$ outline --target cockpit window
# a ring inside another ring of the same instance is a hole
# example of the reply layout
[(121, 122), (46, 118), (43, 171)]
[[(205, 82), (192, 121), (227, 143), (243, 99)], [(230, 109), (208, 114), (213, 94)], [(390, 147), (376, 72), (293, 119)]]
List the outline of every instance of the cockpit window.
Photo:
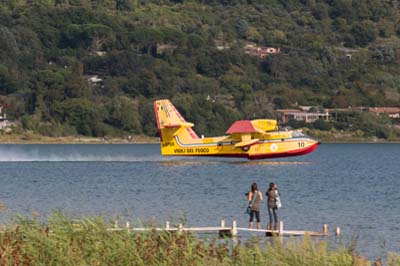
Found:
[(294, 137), (305, 137), (306, 136), (302, 131), (298, 130), (294, 131), (292, 133), (293, 138)]

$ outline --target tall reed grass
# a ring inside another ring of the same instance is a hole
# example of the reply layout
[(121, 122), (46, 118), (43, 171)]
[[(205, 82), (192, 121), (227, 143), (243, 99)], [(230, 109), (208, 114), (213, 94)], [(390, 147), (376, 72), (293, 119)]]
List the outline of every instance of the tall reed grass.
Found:
[[(244, 266), (250, 265), (297, 266), (322, 266), (326, 265), (339, 266), (361, 266), (372, 265), (367, 260), (353, 254), (350, 250), (343, 247), (332, 249), (328, 247), (325, 241), (312, 241), (306, 237), (299, 241), (291, 240), (284, 244), (277, 240), (267, 242), (259, 238), (254, 238), (243, 243), (217, 239), (209, 239), (205, 240), (192, 234), (182, 234), (152, 231), (145, 233), (130, 233), (125, 230), (119, 231), (111, 231), (106, 229), (112, 226), (100, 218), (90, 218), (77, 221), (66, 217), (60, 214), (55, 214), (45, 223), (30, 219), (20, 219), (16, 224), (7, 226), (0, 232), (0, 265), (72, 265), (122, 265), (148, 266), (154, 265), (161, 266), (165, 265), (178, 266), (216, 265), (221, 266), (227, 265)], [(390, 259), (393, 266), (400, 261), (399, 255), (392, 254)]]

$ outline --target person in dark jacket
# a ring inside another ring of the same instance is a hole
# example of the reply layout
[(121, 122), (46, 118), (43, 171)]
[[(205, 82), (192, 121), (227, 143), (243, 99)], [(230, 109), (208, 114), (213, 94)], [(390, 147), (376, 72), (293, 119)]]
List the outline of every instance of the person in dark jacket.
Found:
[(253, 221), (255, 215), (256, 217), (257, 225), (257, 229), (261, 229), (260, 218), (260, 203), (263, 199), (262, 194), (258, 189), (257, 184), (253, 183), (251, 187), (251, 191), (248, 194), (248, 199), (249, 203), (250, 211), (249, 228), (252, 229), (253, 227)]

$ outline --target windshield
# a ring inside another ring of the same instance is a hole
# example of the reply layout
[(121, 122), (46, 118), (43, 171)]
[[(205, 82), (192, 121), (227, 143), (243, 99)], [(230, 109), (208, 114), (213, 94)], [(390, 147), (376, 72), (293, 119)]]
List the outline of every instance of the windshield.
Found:
[(292, 137), (306, 137), (306, 136), (301, 130), (297, 130), (292, 132)]

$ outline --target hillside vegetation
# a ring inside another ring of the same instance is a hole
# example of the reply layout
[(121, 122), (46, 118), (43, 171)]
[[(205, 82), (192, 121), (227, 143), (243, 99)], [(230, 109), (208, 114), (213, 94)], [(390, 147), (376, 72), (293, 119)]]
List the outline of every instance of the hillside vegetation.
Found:
[[(129, 134), (157, 135), (151, 101), (161, 98), (170, 98), (187, 120), (195, 123), (195, 130), (202, 134), (222, 134), (235, 119), (276, 118), (276, 109), (292, 107), (297, 104), (334, 108), (353, 106), (400, 106), (400, 18), (397, 1), (353, 0), (229, 0), (177, 1), (157, 0), (144, 1), (134, 0), (12, 0), (0, 2), (0, 104), (5, 106), (8, 117), (21, 122), (14, 131), (19, 132), (29, 131), (48, 136), (84, 135), (89, 136), (121, 136)], [(362, 136), (395, 137), (400, 135), (388, 119), (364, 114), (356, 114), (340, 123), (315, 127), (324, 130), (346, 130), (349, 125)], [(244, 47), (248, 44), (280, 48), (280, 53), (269, 55), (263, 58), (246, 54)], [(88, 80), (88, 75), (96, 76), (97, 80)]]

